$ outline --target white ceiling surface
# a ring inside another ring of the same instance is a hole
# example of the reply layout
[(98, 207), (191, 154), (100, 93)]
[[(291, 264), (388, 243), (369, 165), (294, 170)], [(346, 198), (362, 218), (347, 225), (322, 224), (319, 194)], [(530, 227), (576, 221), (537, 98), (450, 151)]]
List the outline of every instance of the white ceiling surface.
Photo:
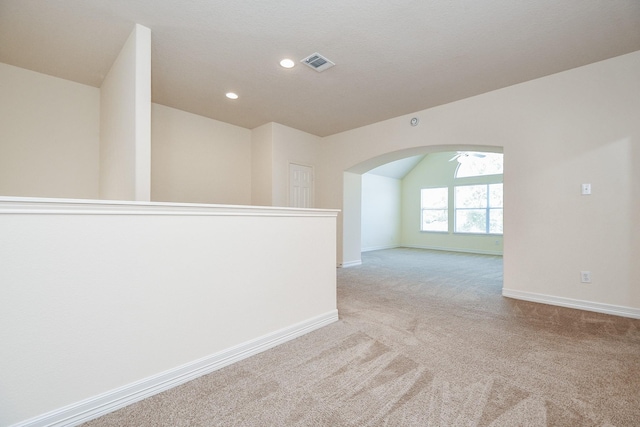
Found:
[(382, 165), (367, 172), (369, 173), (396, 179), (402, 179), (419, 163), (423, 160), (426, 155), (419, 155), (417, 156), (409, 157), (405, 158)]
[[(640, 0), (402, 0), (373, 2), (364, 0), (237, 0), (0, 0), (0, 62), (99, 87), (136, 22), (152, 30), (152, 97), (155, 102), (251, 129), (272, 121), (320, 136), (325, 136), (613, 57), (640, 49)], [(287, 71), (277, 64), (285, 56), (298, 61), (317, 51), (337, 64), (321, 74), (301, 64)], [(236, 91), (241, 97), (234, 102), (223, 97), (227, 91)]]

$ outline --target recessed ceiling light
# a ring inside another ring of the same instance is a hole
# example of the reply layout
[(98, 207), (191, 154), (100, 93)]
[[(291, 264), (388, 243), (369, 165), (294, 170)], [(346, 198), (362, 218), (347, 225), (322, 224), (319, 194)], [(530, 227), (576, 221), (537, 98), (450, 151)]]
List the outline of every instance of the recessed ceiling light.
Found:
[(280, 65), (285, 68), (291, 68), (295, 66), (295, 62), (292, 60), (287, 58), (280, 61)]
[(236, 93), (230, 92), (228, 93), (226, 93), (226, 97), (230, 99), (238, 99), (238, 95)]

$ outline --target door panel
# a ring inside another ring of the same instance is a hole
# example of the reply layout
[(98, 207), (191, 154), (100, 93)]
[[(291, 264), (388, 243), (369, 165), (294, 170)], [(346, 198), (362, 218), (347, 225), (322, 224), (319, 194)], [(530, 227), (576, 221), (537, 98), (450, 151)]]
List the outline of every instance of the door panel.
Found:
[(309, 208), (313, 207), (313, 168), (309, 166), (305, 166), (291, 163), (289, 166), (290, 170), (289, 177), (290, 188), (289, 205), (290, 207)]

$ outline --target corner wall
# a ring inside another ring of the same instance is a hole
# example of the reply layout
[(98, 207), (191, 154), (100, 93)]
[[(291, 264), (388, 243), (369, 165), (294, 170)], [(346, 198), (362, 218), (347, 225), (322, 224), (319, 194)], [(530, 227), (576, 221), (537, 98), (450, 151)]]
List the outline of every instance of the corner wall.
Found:
[(373, 174), (362, 174), (362, 196), (361, 200), (362, 206), (361, 240), (362, 238), (361, 251), (367, 251), (398, 247), (400, 243), (402, 216), (402, 180)]
[(318, 155), (319, 145), (322, 139), (317, 136), (273, 122), (271, 122), (251, 130), (251, 165), (252, 169), (251, 184), (252, 195), (251, 200), (253, 205), (268, 206), (289, 206), (289, 163), (295, 163), (307, 166), (315, 167), (318, 161)]
[[(277, 123), (273, 123), (273, 195), (272, 204), (275, 206), (291, 206), (289, 198), (289, 165), (293, 163), (311, 167), (315, 167), (317, 163), (317, 156), (318, 147), (322, 139), (317, 136), (292, 128)], [(315, 206), (313, 199), (311, 207)]]
[(357, 265), (361, 264), (361, 238), (362, 180), (362, 175), (356, 173), (344, 172), (343, 177), (344, 182), (343, 191), (339, 193), (342, 197), (342, 207), (343, 211), (341, 235), (341, 244), (338, 244), (338, 250), (342, 248), (345, 258), (338, 258), (338, 265), (344, 267)]
[(150, 29), (136, 24), (120, 53), (104, 80), (100, 90), (100, 121), (101, 125), (100, 144), (100, 199), (150, 201), (151, 149), (151, 38)]
[(155, 201), (196, 203), (234, 204), (243, 205), (251, 205), (251, 131), (247, 129), (157, 104), (152, 104), (151, 198)]
[(273, 189), (273, 129), (274, 123), (267, 123), (251, 131), (251, 204), (261, 206), (271, 206), (273, 201), (272, 197)]
[(2, 123), (0, 127), (0, 196), (61, 197), (92, 199), (99, 197), (100, 91), (96, 88), (5, 64), (0, 63), (0, 116)]

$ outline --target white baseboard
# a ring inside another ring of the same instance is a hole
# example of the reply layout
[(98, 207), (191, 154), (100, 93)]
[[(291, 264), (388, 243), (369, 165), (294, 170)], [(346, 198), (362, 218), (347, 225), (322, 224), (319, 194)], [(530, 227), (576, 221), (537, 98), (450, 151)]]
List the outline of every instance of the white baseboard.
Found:
[(380, 246), (375, 246), (363, 248), (361, 248), (361, 252), (366, 252), (379, 250), (392, 249), (400, 247), (400, 245), (384, 245)]
[(359, 260), (344, 262), (343, 263), (339, 265), (339, 267), (344, 268), (352, 267), (354, 266), (358, 266), (362, 264), (362, 260), (361, 259)]
[(217, 370), (291, 340), (334, 322), (338, 320), (338, 310), (333, 310), (324, 314), (263, 336), (217, 353), (105, 393), (58, 409), (39, 416), (13, 425), (13, 427), (75, 426), (106, 414)]
[(418, 245), (400, 245), (399, 247), (422, 249), (436, 250), (443, 251), (456, 252), (476, 254), (489, 255), (496, 255), (501, 256), (503, 255), (502, 251), (492, 251), (471, 249), (459, 248), (440, 247), (436, 246)]
[(631, 307), (613, 305), (588, 301), (579, 300), (542, 294), (528, 292), (508, 289), (503, 289), (501, 294), (505, 297), (534, 302), (577, 309), (631, 318), (640, 319), (640, 309)]

